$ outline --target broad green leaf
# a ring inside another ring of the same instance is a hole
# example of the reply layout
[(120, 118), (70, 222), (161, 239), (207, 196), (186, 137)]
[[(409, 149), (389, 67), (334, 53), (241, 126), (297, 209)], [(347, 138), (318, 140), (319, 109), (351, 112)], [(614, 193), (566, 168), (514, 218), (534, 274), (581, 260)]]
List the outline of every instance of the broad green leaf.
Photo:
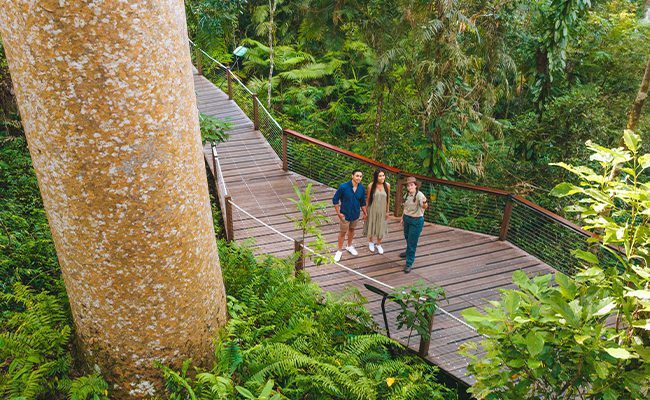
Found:
[(646, 330), (650, 330), (650, 320), (646, 320), (648, 319), (644, 320), (635, 321), (633, 324), (634, 327)]
[(594, 367), (599, 378), (604, 379), (608, 377), (609, 375), (609, 369), (607, 368), (607, 364), (603, 362), (596, 362), (595, 364), (594, 362)]
[(636, 134), (631, 130), (627, 129), (624, 130), (624, 134), (623, 136), (625, 144), (629, 150), (633, 152), (634, 154), (637, 150), (639, 141), (640, 141), (640, 136)]
[(584, 191), (583, 189), (567, 182), (563, 182), (555, 186), (550, 193), (552, 195), (558, 197), (563, 197), (571, 195), (576, 193), (580, 193)]
[(650, 168), (650, 154), (645, 154), (641, 156), (640, 156), (638, 160), (640, 165), (641, 165), (641, 168), (644, 169)]
[(636, 356), (632, 354), (628, 351), (626, 349), (620, 348), (605, 348), (604, 350), (611, 356), (618, 359), (625, 359), (636, 358)]
[(637, 266), (632, 266), (633, 271), (635, 272), (642, 277), (646, 279), (650, 279), (650, 268), (646, 268)]
[(572, 251), (575, 257), (584, 261), (585, 261), (590, 264), (598, 264), (599, 260), (597, 256), (592, 253), (585, 251), (577, 249)]
[(475, 324), (480, 324), (486, 322), (493, 321), (497, 320), (493, 317), (488, 316), (490, 315), (481, 314), (477, 308), (473, 307), (462, 311), (461, 314), (466, 321), (467, 322), (475, 327)]
[(513, 276), (513, 282), (518, 286), (523, 289), (530, 289), (532, 285), (530, 280), (524, 271), (520, 270), (518, 270), (513, 273), (512, 278)]
[(582, 335), (575, 335), (574, 338), (576, 341), (578, 343), (582, 345), (588, 339), (590, 339), (590, 336)]
[(523, 367), (526, 363), (524, 359), (511, 359), (506, 362), (507, 365), (512, 368), (519, 368)]
[(611, 300), (601, 308), (593, 315), (597, 316), (601, 316), (609, 314), (611, 310), (613, 310), (616, 306), (616, 302), (613, 300)]
[(630, 291), (624, 294), (625, 297), (635, 297), (641, 299), (650, 299), (650, 290), (633, 290), (635, 291)]
[(509, 291), (504, 294), (502, 299), (506, 310), (509, 314), (514, 314), (518, 309), (520, 302), (520, 296), (517, 292)]
[(240, 386), (236, 386), (235, 389), (243, 396), (247, 399), (251, 400), (255, 400), (256, 398), (249, 390), (245, 388)]
[(267, 398), (270, 394), (274, 385), (274, 381), (273, 380), (269, 380), (266, 384), (261, 393), (259, 397), (263, 398)]
[(526, 345), (529, 352), (531, 356), (535, 356), (539, 354), (543, 349), (545, 341), (541, 335), (536, 332), (532, 331), (526, 336)]
[(542, 366), (542, 362), (536, 359), (531, 358), (527, 360), (527, 364), (529, 368), (533, 369), (537, 369), (541, 367)]
[(571, 279), (566, 275), (560, 272), (556, 272), (555, 279), (558, 284), (560, 291), (565, 298), (570, 299), (574, 298), (577, 290), (576, 286), (572, 279)]
[(577, 275), (581, 277), (592, 278), (596, 278), (596, 277), (600, 278), (604, 277), (604, 274), (602, 269), (597, 267), (592, 267), (588, 269), (577, 274)]

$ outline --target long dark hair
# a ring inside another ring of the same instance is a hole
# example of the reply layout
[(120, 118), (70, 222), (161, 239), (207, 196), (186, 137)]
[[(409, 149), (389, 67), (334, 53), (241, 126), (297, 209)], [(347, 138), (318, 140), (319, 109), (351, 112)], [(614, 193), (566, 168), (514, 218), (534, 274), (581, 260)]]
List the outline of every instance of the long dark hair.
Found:
[(374, 172), (373, 177), (373, 181), (372, 186), (370, 192), (368, 208), (372, 205), (374, 197), (374, 195), (377, 185), (378, 181), (378, 177), (380, 173), (384, 173), (385, 179), (383, 183), (384, 190), (388, 197), (389, 193), (388, 190), (388, 186), (386, 182), (386, 172), (382, 169), (378, 169)]

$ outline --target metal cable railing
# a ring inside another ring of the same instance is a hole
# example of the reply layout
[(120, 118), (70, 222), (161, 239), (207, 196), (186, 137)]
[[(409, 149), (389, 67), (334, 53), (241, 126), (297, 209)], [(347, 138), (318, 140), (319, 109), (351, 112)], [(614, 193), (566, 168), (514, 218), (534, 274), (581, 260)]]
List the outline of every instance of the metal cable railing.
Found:
[[(420, 190), (430, 198), (430, 206), (425, 215), (426, 220), (433, 223), (491, 235), (510, 242), (559, 271), (570, 274), (574, 274), (581, 263), (570, 252), (577, 249), (594, 252), (605, 265), (617, 266), (617, 260), (611, 253), (594, 244), (595, 236), (553, 213), (505, 191), (438, 179), (424, 176), (416, 176), (422, 183)], [(411, 174), (292, 131), (283, 129), (259, 100), (230, 69), (199, 49), (190, 41), (196, 50), (193, 54), (193, 62), (206, 77), (234, 100), (242, 111), (250, 118), (283, 162), (283, 169), (292, 171), (333, 188), (349, 178), (351, 171), (359, 169), (369, 178), (377, 168), (384, 168), (387, 181), (394, 190), (395, 215), (399, 214), (400, 198), (402, 178)], [(210, 60), (213, 64), (202, 68), (201, 56)]]

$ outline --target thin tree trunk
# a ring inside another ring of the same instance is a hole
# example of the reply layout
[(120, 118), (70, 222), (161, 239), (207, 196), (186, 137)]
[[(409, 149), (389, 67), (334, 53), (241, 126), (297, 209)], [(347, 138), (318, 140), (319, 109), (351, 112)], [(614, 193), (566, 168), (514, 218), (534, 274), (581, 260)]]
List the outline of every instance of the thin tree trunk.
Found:
[(384, 89), (383, 84), (380, 84), (379, 91), (380, 91), (379, 96), (377, 102), (377, 112), (375, 121), (374, 128), (375, 143), (373, 147), (373, 158), (376, 159), (380, 149), (381, 144), (380, 137), (381, 125), (383, 108), (384, 98)]
[(268, 32), (269, 48), (269, 60), (270, 64), (267, 97), (267, 109), (271, 109), (271, 103), (272, 81), (274, 66), (274, 50), (273, 46), (274, 42), (274, 15), (276, 8), (277, 4), (277, 0), (269, 0), (269, 28)]
[[(187, 357), (207, 368), (214, 363), (213, 337), (226, 322), (226, 302), (215, 239), (201, 145), (183, 2), (138, 1), (120, 2), (45, 2), (38, 0), (0, 0), (0, 29), (28, 144), (69, 300), (81, 363), (90, 371), (98, 369), (109, 383), (111, 399), (162, 397), (163, 381), (160, 371), (151, 366), (155, 359), (178, 368)], [(110, 68), (106, 60), (120, 60)]]
[(648, 92), (650, 85), (650, 54), (647, 59), (644, 75), (641, 82), (640, 87), (631, 109), (628, 116), (627, 128), (631, 130), (636, 130), (640, 117), (642, 108), (645, 101), (648, 96)]

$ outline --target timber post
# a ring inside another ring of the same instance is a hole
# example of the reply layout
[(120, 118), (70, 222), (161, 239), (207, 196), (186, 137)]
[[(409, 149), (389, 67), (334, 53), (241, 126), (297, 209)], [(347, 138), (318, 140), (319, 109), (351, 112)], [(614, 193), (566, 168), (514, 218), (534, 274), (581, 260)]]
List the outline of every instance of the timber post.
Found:
[(252, 95), (253, 107), (253, 118), (254, 130), (259, 130), (259, 117), (258, 100), (257, 93), (253, 93)]
[(394, 207), (394, 215), (397, 217), (401, 216), (402, 214), (403, 190), (403, 182), (404, 182), (403, 178), (400, 174), (397, 179)]
[[(217, 156), (216, 145), (214, 141), (212, 141), (211, 144), (212, 163), (213, 171), (213, 176), (216, 193), (217, 196), (219, 196), (219, 186), (218, 173), (216, 161)], [(218, 202), (218, 197), (217, 200)]]
[(197, 66), (197, 70), (199, 75), (203, 75), (201, 51), (198, 46), (195, 45), (194, 47), (195, 53), (195, 57)]
[(232, 214), (232, 209), (231, 196), (227, 194), (224, 198), (225, 210), (225, 219), (224, 223), (226, 230), (226, 240), (230, 242), (234, 240), (234, 232)]
[(231, 100), (233, 99), (232, 84), (232, 73), (229, 67), (226, 69), (227, 81), (227, 89), (228, 99)]
[(508, 196), (506, 202), (504, 210), (504, 214), (502, 220), (500, 229), (499, 238), (500, 241), (505, 241), (507, 238), (510, 222), (512, 211), (513, 204), (512, 200), (512, 196)]
[(428, 325), (428, 336), (426, 339), (421, 336), (420, 341), (418, 353), (420, 356), (424, 358), (428, 356), (431, 339), (433, 325), (434, 319), (435, 309), (431, 314), (429, 318)]
[(283, 171), (287, 172), (288, 170), (288, 139), (287, 134), (283, 129), (282, 136), (282, 167)]
[(305, 261), (304, 258), (304, 241), (302, 240), (294, 240), (294, 252), (298, 254), (298, 256), (295, 263), (295, 273), (298, 274), (298, 272), (304, 270)]

